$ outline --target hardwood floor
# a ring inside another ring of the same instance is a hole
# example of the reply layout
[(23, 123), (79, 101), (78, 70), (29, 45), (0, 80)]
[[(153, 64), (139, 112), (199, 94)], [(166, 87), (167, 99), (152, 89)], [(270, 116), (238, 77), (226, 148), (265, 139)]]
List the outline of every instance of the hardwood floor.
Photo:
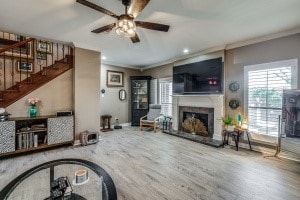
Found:
[(237, 152), (234, 148), (227, 147), (218, 149), (161, 133), (148, 132), (130, 128), (101, 134), (102, 139), (98, 144), (84, 147), (68, 147), (0, 160), (0, 190), (12, 179), (26, 170), (47, 161), (63, 158), (80, 158), (95, 162), (107, 171), (115, 182), (119, 199), (138, 200), (147, 199), (156, 200), (161, 199), (178, 200), (201, 199), (240, 199), (285, 200), (300, 199), (300, 163), (272, 158), (263, 158), (262, 154), (241, 149)]

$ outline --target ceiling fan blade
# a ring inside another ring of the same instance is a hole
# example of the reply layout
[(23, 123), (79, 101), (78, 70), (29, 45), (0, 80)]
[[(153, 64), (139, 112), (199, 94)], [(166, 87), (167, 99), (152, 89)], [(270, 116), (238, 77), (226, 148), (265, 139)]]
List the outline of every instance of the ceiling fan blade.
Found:
[(170, 27), (169, 25), (160, 24), (156, 23), (149, 22), (139, 21), (135, 21), (136, 26), (143, 28), (159, 31), (168, 32), (168, 31)]
[(132, 42), (135, 43), (140, 42), (140, 40), (136, 32), (135, 35), (132, 37), (131, 38)]
[(99, 28), (92, 31), (91, 32), (95, 33), (99, 33), (112, 30), (115, 26), (117, 24), (114, 23), (112, 24), (110, 24)]
[(134, 15), (132, 16), (135, 18), (136, 18), (140, 12), (144, 9), (149, 2), (151, 0), (132, 0), (131, 4), (128, 10), (128, 14)]
[(99, 6), (100, 5), (97, 5), (85, 0), (76, 0), (76, 2), (77, 2), (88, 7), (103, 13), (110, 16), (118, 19), (119, 17), (119, 16), (108, 10)]

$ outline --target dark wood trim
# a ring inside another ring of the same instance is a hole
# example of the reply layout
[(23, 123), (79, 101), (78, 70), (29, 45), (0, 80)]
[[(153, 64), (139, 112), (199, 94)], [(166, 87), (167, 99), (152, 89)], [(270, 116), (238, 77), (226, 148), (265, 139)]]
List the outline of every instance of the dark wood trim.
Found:
[(72, 144), (73, 146), (74, 141), (68, 141), (70, 142), (65, 142), (57, 144), (47, 145), (48, 144), (40, 145), (40, 146), (27, 149), (23, 149), (17, 150), (10, 152), (0, 154), (0, 159), (1, 157), (5, 157), (7, 156), (20, 154), (29, 152), (33, 152), (39, 150), (50, 148), (56, 147), (58, 146), (69, 145), (67, 144), (71, 145)]
[(23, 45), (34, 40), (33, 38), (28, 38), (30, 39), (27, 39), (23, 41), (17, 43), (4, 48), (0, 50), (0, 54), (5, 52), (9, 50)]

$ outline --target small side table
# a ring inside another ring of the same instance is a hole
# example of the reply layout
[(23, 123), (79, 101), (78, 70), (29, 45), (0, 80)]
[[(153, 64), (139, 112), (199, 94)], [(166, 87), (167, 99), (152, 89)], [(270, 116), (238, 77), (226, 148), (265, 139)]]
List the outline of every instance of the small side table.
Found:
[[(111, 122), (110, 124), (112, 116), (110, 115), (102, 115), (101, 117), (102, 123), (102, 127), (104, 127), (100, 130), (103, 132), (113, 131), (113, 129), (111, 129)], [(106, 124), (107, 122), (107, 126), (106, 128)]]
[(226, 143), (228, 145), (229, 136), (231, 135), (234, 139), (236, 148), (236, 151), (238, 151), (239, 145), (239, 141), (240, 137), (244, 131), (245, 132), (246, 132), (248, 142), (250, 150), (252, 151), (252, 149), (251, 142), (250, 142), (248, 130), (243, 130), (239, 128), (238, 128), (233, 131), (229, 131), (225, 130), (223, 132), (224, 137), (223, 140), (223, 148)]

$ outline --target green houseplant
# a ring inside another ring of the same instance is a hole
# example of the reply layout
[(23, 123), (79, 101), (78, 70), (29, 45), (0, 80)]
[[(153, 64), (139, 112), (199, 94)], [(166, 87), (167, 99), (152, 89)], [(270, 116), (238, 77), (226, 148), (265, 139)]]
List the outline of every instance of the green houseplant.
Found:
[(227, 115), (224, 117), (222, 117), (222, 121), (224, 125), (226, 130), (231, 131), (235, 130), (234, 129), (235, 121), (234, 123), (234, 118), (230, 117), (232, 116)]

